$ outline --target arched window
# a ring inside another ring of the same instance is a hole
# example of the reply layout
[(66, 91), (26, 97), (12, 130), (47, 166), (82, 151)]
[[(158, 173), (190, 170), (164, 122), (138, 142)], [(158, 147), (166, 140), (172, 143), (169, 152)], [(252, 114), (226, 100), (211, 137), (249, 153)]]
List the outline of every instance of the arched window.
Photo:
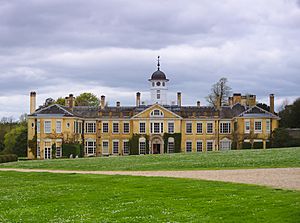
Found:
[(168, 153), (174, 153), (175, 151), (175, 141), (173, 137), (169, 137), (168, 140), (168, 148), (167, 146), (168, 150)]
[(140, 137), (142, 138), (139, 138), (139, 154), (146, 154), (146, 139), (144, 137)]
[(163, 117), (164, 116), (163, 112), (158, 109), (156, 109), (151, 112), (151, 116), (156, 117)]

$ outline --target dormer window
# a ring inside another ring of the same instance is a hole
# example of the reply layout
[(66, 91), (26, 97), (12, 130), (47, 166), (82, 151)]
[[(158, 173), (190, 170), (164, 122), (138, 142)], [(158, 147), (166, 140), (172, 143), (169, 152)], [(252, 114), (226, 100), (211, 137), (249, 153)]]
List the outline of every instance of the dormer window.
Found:
[(156, 109), (151, 112), (151, 116), (156, 117), (163, 117), (163, 112), (159, 111), (161, 110)]

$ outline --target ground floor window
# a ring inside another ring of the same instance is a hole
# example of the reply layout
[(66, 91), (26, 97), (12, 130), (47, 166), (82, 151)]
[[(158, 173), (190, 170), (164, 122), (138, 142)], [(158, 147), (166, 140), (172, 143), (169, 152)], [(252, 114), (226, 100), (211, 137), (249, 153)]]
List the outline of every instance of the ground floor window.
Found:
[(125, 154), (129, 154), (129, 141), (123, 141), (123, 153)]
[(107, 139), (106, 141), (102, 141), (102, 154), (109, 154), (109, 142)]
[(230, 150), (231, 148), (231, 141), (229, 140), (223, 140), (225, 141), (220, 141), (220, 150)]
[(87, 157), (88, 156), (95, 155), (96, 143), (96, 141), (94, 140), (87, 140), (85, 144), (85, 149)]
[(56, 156), (57, 158), (62, 157), (62, 151), (61, 147), (56, 147)]
[(203, 150), (203, 146), (202, 141), (197, 141), (197, 143), (196, 148), (197, 152), (202, 152)]
[(213, 149), (213, 141), (207, 141), (206, 146), (207, 151), (212, 151)]
[(140, 154), (146, 154), (146, 142), (139, 142), (139, 148)]
[(119, 152), (119, 141), (113, 141), (113, 154), (118, 154)]
[(191, 141), (187, 141), (186, 144), (186, 152), (192, 152), (192, 142)]
[(37, 149), (36, 154), (37, 158), (40, 158), (40, 141), (37, 141)]
[(168, 153), (174, 153), (174, 142), (168, 142)]

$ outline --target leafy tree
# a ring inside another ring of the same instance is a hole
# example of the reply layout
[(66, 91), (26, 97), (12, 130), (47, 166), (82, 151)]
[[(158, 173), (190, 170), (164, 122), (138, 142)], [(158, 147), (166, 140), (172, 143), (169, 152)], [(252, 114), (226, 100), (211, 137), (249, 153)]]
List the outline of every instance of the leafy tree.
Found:
[(291, 138), (287, 130), (283, 128), (276, 128), (272, 133), (271, 139), (271, 143), (272, 147), (284, 147), (289, 146), (289, 142), (291, 141)]
[(262, 103), (258, 103), (257, 106), (265, 110), (270, 112), (270, 106), (266, 105), (268, 104)]
[(7, 153), (12, 153), (17, 155), (20, 156), (26, 156), (27, 146), (27, 127), (24, 125), (20, 125), (16, 127), (15, 127), (5, 134), (4, 138), (4, 142), (5, 148), (3, 152), (9, 154)]
[(83, 93), (78, 96), (77, 96), (75, 100), (75, 104), (78, 106), (99, 106), (100, 101), (99, 100), (96, 95), (95, 95), (92, 93)]
[(62, 97), (61, 97), (57, 98), (57, 100), (55, 102), (56, 104), (63, 105), (64, 107), (65, 103), (65, 99)]
[(278, 113), (281, 119), (280, 121), (280, 125), (281, 127), (292, 128), (300, 128), (300, 98), (297, 98), (292, 105), (286, 105), (284, 109)]
[(228, 98), (231, 92), (231, 86), (230, 88), (227, 84), (227, 78), (222, 77), (217, 83), (213, 84), (211, 88), (211, 92), (206, 98), (207, 102), (211, 105), (215, 107), (217, 107), (218, 99), (219, 98), (221, 102), (221, 105), (226, 103), (228, 102)]

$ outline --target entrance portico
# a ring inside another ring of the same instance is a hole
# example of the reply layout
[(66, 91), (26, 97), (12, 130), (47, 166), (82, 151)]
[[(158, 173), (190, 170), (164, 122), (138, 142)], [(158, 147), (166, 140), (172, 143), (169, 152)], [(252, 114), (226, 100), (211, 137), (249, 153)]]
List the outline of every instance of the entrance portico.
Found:
[(152, 135), (154, 136), (150, 136), (149, 145), (150, 149), (150, 153), (153, 154), (163, 154), (164, 152), (164, 141), (161, 135)]

